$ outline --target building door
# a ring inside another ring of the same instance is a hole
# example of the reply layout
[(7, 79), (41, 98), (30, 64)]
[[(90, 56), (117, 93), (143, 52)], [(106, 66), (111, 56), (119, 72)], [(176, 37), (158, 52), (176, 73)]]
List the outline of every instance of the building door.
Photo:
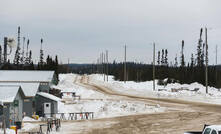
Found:
[(44, 103), (44, 113), (45, 117), (51, 117), (51, 103)]

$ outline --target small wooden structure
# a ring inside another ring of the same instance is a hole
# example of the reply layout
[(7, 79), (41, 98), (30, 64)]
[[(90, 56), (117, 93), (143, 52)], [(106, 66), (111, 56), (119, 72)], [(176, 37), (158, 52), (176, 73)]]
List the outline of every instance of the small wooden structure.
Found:
[(66, 98), (64, 97), (71, 98), (73, 100), (80, 100), (81, 98), (78, 94), (77, 96), (75, 92), (67, 91), (62, 91), (61, 94), (62, 98)]
[(84, 120), (84, 119), (87, 120), (94, 119), (94, 112), (75, 112), (73, 113), (53, 113), (52, 114), (51, 113), (52, 117), (56, 117), (60, 119), (61, 120), (79, 120), (77, 119)]
[(180, 87), (182, 88), (173, 88), (172, 87), (171, 92), (173, 92), (186, 91), (189, 91), (189, 89), (185, 87)]

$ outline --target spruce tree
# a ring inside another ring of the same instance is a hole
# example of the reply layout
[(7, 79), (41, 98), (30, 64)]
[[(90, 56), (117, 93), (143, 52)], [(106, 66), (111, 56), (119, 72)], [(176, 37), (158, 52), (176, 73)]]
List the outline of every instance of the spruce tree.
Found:
[(203, 43), (202, 51), (201, 56), (200, 60), (201, 58), (201, 66), (204, 66), (205, 56), (205, 43)]
[(159, 66), (161, 62), (160, 59), (160, 51), (158, 51), (158, 59), (157, 62)]
[(191, 54), (191, 65), (189, 66), (194, 67), (194, 56), (195, 55)]
[(182, 44), (181, 53), (181, 67), (185, 67), (185, 63), (184, 54), (184, 40), (182, 40)]
[(39, 61), (40, 66), (42, 66), (44, 62), (44, 60), (43, 56), (44, 56), (42, 47), (43, 39), (41, 39), (41, 43), (40, 56), (40, 63)]
[(203, 30), (201, 27), (200, 33), (200, 37), (198, 42), (197, 51), (197, 55), (196, 53), (197, 57), (196, 59), (197, 61), (197, 66), (201, 66), (199, 67), (203, 66), (202, 63), (202, 54), (203, 56), (202, 51), (202, 41), (203, 43), (202, 38), (202, 34)]
[(174, 66), (177, 67), (178, 65), (177, 54), (175, 58), (175, 62)]
[(55, 59), (55, 65), (58, 66), (58, 56), (56, 54)]
[(164, 49), (162, 49), (161, 61), (161, 65), (164, 65), (165, 61), (164, 63)]
[(15, 53), (14, 62), (15, 65), (19, 65), (20, 63), (21, 58), (21, 54), (20, 49), (21, 51), (20, 44), (20, 27), (18, 27), (18, 33), (17, 44), (17, 48)]
[(166, 48), (165, 52), (165, 56), (164, 61), (166, 66), (168, 66), (168, 52)]
[(32, 51), (30, 49), (29, 54), (28, 63), (31, 64), (32, 62)]

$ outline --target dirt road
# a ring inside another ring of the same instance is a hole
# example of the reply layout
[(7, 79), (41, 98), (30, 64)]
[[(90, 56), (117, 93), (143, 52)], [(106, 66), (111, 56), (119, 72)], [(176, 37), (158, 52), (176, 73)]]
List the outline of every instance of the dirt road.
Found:
[(73, 82), (80, 85), (88, 88), (102, 93), (109, 96), (113, 99), (127, 100), (134, 101), (141, 101), (146, 103), (155, 105), (159, 103), (161, 107), (166, 107), (167, 109), (165, 112), (152, 114), (133, 115), (110, 118), (99, 119), (82, 121), (66, 121), (62, 122), (62, 126), (61, 131), (55, 134), (161, 134), (159, 133), (168, 134), (182, 134), (189, 130), (195, 131), (199, 131), (203, 128), (204, 124), (221, 124), (221, 107), (220, 105), (192, 102), (185, 101), (173, 99), (161, 99), (141, 97), (126, 94), (117, 92), (107, 87), (102, 86), (97, 84), (90, 81), (89, 77), (85, 76), (78, 76)]
[[(158, 104), (169, 109), (167, 112), (163, 113), (150, 114), (136, 115), (126, 116), (114, 118), (101, 119), (98, 121), (104, 125), (99, 128), (91, 128), (84, 132), (86, 133), (93, 134), (113, 134), (117, 133), (124, 134), (158, 134), (163, 132), (165, 134), (181, 134), (189, 130), (201, 130), (204, 124), (221, 124), (221, 106), (219, 105), (210, 104), (194, 102), (183, 101), (174, 99), (161, 99), (151, 98), (139, 97), (120, 93), (116, 92), (111, 89), (99, 85), (93, 84), (89, 82), (91, 80), (87, 76), (83, 76), (79, 82), (80, 85), (84, 86), (103, 93), (108, 95), (121, 97), (122, 99), (126, 99), (143, 101), (151, 103)], [(105, 123), (112, 122), (118, 122), (112, 125), (105, 128)], [(93, 122), (92, 120), (88, 122)]]

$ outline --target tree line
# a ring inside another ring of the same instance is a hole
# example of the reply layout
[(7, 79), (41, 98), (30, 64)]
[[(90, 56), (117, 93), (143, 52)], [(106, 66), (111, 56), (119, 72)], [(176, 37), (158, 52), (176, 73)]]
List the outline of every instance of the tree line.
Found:
[[(157, 51), (156, 64), (155, 69), (156, 67), (156, 79), (162, 80), (168, 78), (169, 81), (172, 82), (176, 81), (182, 84), (185, 83), (189, 84), (190, 83), (197, 82), (205, 85), (205, 74), (206, 62), (208, 62), (208, 46), (205, 39), (203, 41), (203, 30), (201, 27), (198, 41), (196, 45), (196, 53), (191, 53), (191, 58), (188, 60), (185, 59), (184, 49), (185, 45), (185, 41), (183, 39), (181, 42), (181, 49), (179, 57), (176, 55), (173, 61), (169, 62), (168, 59), (168, 55), (169, 53), (167, 49), (164, 49)], [(72, 72), (77, 73), (102, 73), (106, 72), (105, 69), (108, 65), (108, 74), (115, 76), (115, 79), (122, 81), (124, 80), (124, 63), (122, 62), (117, 63), (115, 60), (113, 63), (105, 64), (93, 64), (76, 67), (71, 69)], [(153, 64), (145, 64), (133, 62), (127, 62), (126, 64), (127, 68), (126, 72), (127, 80), (132, 81), (142, 81), (153, 80)], [(219, 88), (221, 87), (221, 66), (208, 66), (208, 85)]]

